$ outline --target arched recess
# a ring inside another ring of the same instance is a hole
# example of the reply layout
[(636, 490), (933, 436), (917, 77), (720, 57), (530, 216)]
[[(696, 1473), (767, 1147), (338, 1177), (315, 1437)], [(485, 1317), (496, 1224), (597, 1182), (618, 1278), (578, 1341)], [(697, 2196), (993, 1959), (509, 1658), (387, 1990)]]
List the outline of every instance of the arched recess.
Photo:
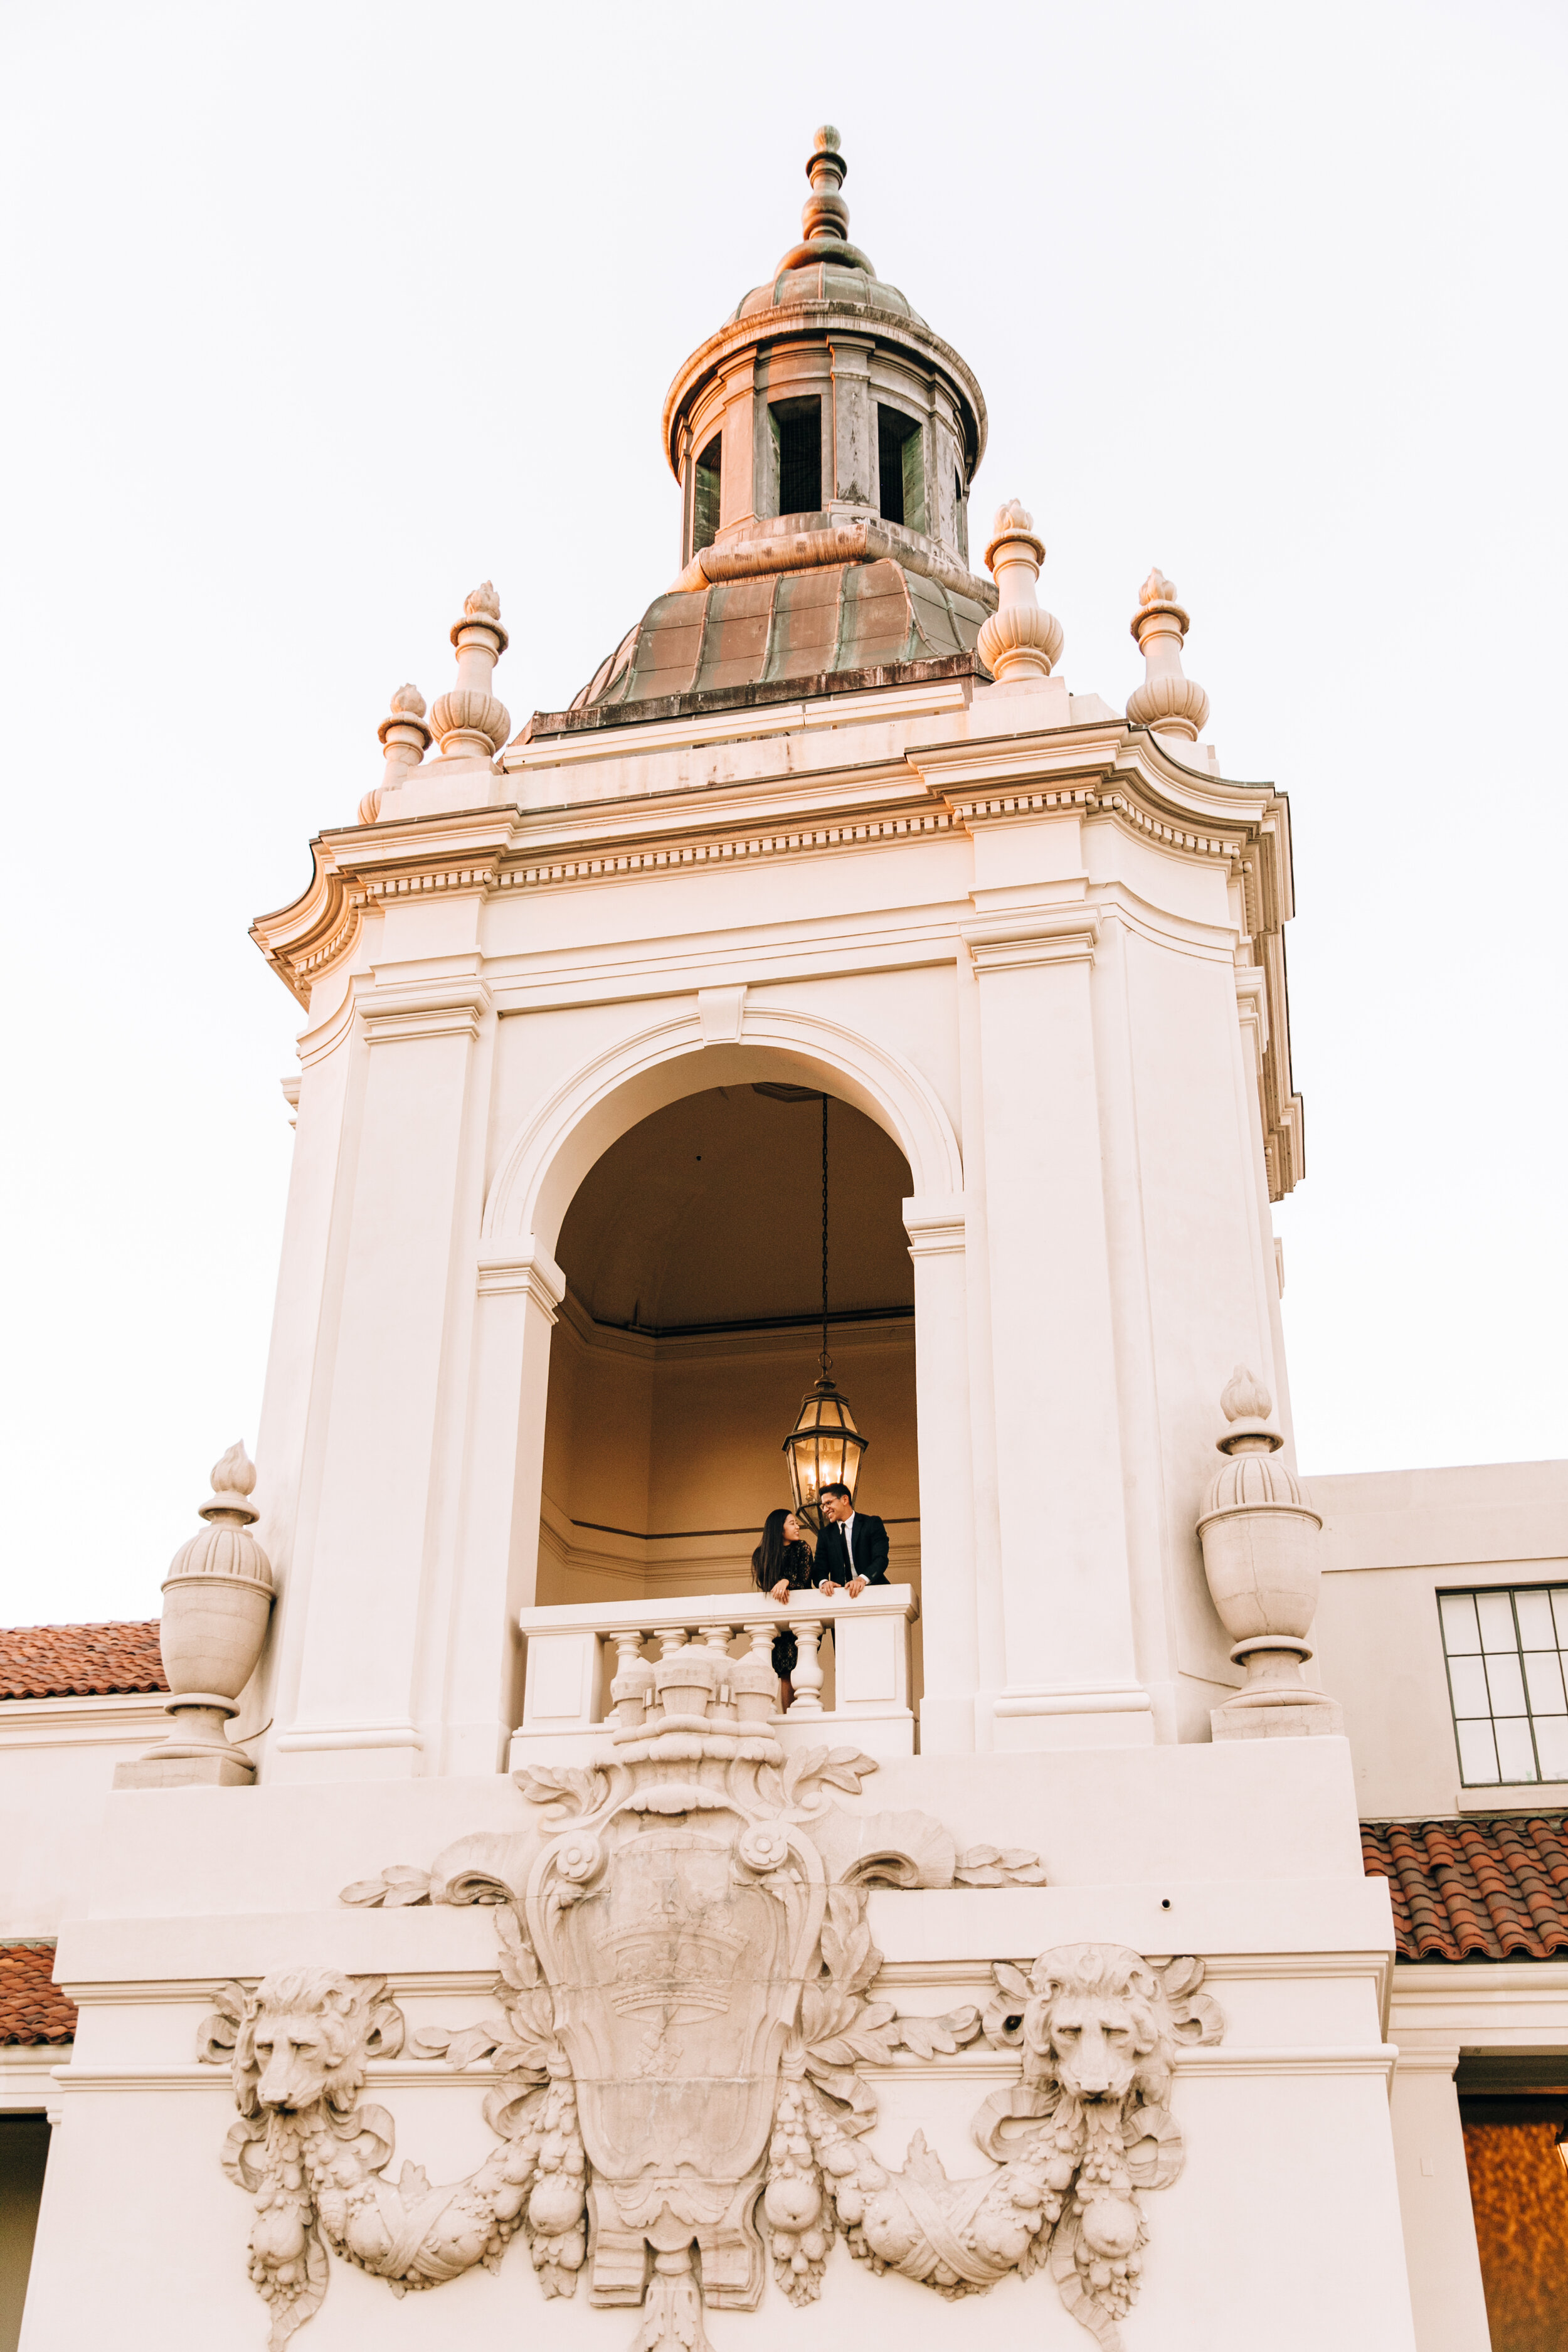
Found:
[(821, 1088), (851, 1103), (891, 1134), (909, 1161), (917, 1197), (952, 1200), (963, 1191), (962, 1156), (951, 1119), (924, 1076), (884, 1046), (818, 1014), (744, 1003), (737, 1024), (731, 1005), (713, 1009), (713, 1026), (722, 1013), (730, 1034), (719, 1040), (704, 1036), (703, 1008), (689, 1001), (680, 1012), (614, 1044), (560, 1086), (538, 1106), (504, 1152), (486, 1203), (482, 1238), (489, 1250), (531, 1237), (536, 1246), (553, 1252), (566, 1208), (589, 1169), (619, 1137), (652, 1113), (698, 1089), (770, 1079)]
[[(852, 1104), (892, 1137), (910, 1165), (914, 1197), (905, 1214), (915, 1266), (915, 1322), (921, 1551), (940, 1570), (922, 1574), (921, 1608), (926, 1660), (921, 1744), (971, 1748), (976, 1659), (962, 1154), (952, 1123), (930, 1081), (897, 1052), (823, 1015), (770, 1004), (734, 988), (700, 992), (602, 1050), (538, 1103), (504, 1150), (488, 1192), (482, 1224), (460, 1592), (454, 1627), (454, 1654), (481, 1662), (469, 1678), (482, 1685), (485, 1630), (535, 1600), (551, 1331), (565, 1284), (552, 1255), (567, 1208), (590, 1168), (630, 1129), (684, 1096), (710, 1088), (779, 1081), (819, 1089)], [(503, 1721), (515, 1725), (520, 1691), (513, 1644), (499, 1692)]]

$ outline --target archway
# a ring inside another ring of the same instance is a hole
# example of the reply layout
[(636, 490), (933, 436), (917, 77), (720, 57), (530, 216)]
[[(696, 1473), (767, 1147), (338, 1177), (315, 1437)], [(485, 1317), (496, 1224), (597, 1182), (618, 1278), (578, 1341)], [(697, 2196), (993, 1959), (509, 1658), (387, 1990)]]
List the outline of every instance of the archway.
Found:
[[(579, 1185), (561, 1227), (556, 1254), (567, 1286), (553, 1335), (545, 1428), (538, 1599), (540, 1605), (743, 1590), (763, 1517), (790, 1498), (781, 1442), (818, 1369), (821, 1095), (800, 1087), (709, 1086), (647, 1115), (604, 1152)], [(911, 1186), (907, 1160), (883, 1129), (842, 1098), (830, 1098), (829, 1341), (837, 1377), (868, 1438), (860, 1500), (889, 1522), (891, 1580), (919, 1583), (919, 1506), (913, 1271), (901, 1210)]]

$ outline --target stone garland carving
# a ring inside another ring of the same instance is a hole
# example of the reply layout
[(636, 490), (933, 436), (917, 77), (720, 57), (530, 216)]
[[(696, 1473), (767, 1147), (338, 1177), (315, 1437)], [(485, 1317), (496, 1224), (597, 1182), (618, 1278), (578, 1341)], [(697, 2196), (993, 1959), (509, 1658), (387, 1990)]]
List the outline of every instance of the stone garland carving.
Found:
[[(200, 2054), (231, 2065), (239, 2116), (226, 2146), (225, 2169), (256, 2198), (249, 2274), (271, 2310), (274, 2352), (314, 2313), (327, 2289), (329, 2249), (405, 2293), (499, 2261), (521, 2231), (546, 2295), (573, 2294), (585, 2271), (591, 2301), (639, 2313), (629, 2352), (709, 2352), (705, 2312), (758, 2306), (767, 2263), (792, 2303), (816, 2301), (836, 2237), (876, 2273), (891, 2269), (953, 2298), (1047, 2266), (1067, 2307), (1109, 2352), (1137, 2291), (1148, 2229), (1140, 2197), (1177, 2177), (1184, 2149), (1168, 2102), (1175, 2046), (1219, 2040), (1223, 2025), (1194, 1958), (1154, 1963), (1121, 1946), (1078, 1945), (1043, 1953), (1028, 1972), (997, 1962), (989, 2006), (910, 2017), (871, 1995), (881, 1963), (866, 1916), (870, 1888), (1042, 1882), (1037, 1856), (987, 1848), (966, 1853), (928, 1815), (851, 1813), (830, 1792), (857, 1793), (874, 1762), (847, 1748), (785, 1757), (772, 1738), (706, 1737), (694, 1727), (629, 1739), (602, 1766), (517, 1775), (533, 1818), (524, 1831), (461, 1839), (426, 1873), (398, 1865), (343, 1891), (353, 1904), (478, 1903), (494, 1906), (500, 1957), (495, 2013), (471, 2028), (414, 2034), (409, 2054), (497, 2074), (482, 2111), (500, 2145), (467, 2180), (434, 2188), (416, 2164), (387, 2179), (396, 2135), (385, 2110), (359, 2103), (367, 2060), (397, 2054), (405, 2027), (381, 1980), (301, 1970), (221, 1990)], [(876, 2161), (865, 2141), (878, 2112), (867, 2070), (949, 2055), (981, 2038), (1020, 2057), (1019, 2079), (984, 2101), (972, 2126), (986, 2171), (952, 2180), (919, 2133), (898, 2169)]]

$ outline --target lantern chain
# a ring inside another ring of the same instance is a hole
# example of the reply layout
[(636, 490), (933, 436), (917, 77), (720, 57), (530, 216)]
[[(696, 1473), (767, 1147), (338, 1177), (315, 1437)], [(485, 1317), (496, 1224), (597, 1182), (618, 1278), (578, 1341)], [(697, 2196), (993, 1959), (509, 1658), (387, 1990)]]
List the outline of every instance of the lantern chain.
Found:
[(821, 1156), (821, 1292), (822, 1343), (819, 1361), (822, 1377), (826, 1380), (831, 1372), (831, 1360), (828, 1350), (828, 1099), (825, 1092), (822, 1098)]

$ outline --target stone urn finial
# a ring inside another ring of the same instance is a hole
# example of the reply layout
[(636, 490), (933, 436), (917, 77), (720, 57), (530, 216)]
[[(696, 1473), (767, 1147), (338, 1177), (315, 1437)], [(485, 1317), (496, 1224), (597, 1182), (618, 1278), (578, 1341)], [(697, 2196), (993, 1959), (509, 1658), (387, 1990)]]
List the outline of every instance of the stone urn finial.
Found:
[(164, 1606), (159, 1631), (174, 1730), (141, 1759), (116, 1768), (115, 1787), (248, 1786), (256, 1769), (226, 1738), (225, 1723), (239, 1712), (238, 1701), (259, 1660), (274, 1597), (272, 1571), (266, 1554), (249, 1530), (259, 1514), (252, 1500), (258, 1474), (238, 1443), (213, 1466), (211, 1494), (198, 1508), (205, 1526), (177, 1550), (163, 1586)]
[(426, 718), (426, 705), (418, 687), (407, 682), (393, 693), (387, 716), (379, 723), (378, 735), (384, 748), (385, 762), (382, 781), (361, 799), (358, 814), (360, 824), (376, 823), (388, 795), (395, 793), (410, 770), (420, 763), (433, 737)]
[(997, 581), (999, 609), (982, 625), (975, 649), (997, 683), (1022, 684), (1047, 677), (1061, 654), (1064, 637), (1060, 622), (1038, 604), (1036, 587), (1047, 549), (1034, 529), (1033, 518), (1017, 499), (1008, 499), (997, 510), (992, 539), (984, 551), (984, 561)]
[(868, 277), (876, 277), (868, 257), (848, 241), (849, 205), (840, 191), (848, 170), (837, 128), (826, 123), (816, 130), (805, 168), (811, 190), (802, 212), (803, 242), (792, 247), (781, 260), (774, 274), (823, 262), (860, 269)]
[(500, 751), (510, 730), (508, 709), (489, 692), (494, 667), (510, 641), (500, 619), (500, 599), (492, 583), (485, 582), (467, 595), (463, 612), (449, 633), (458, 653), (456, 686), (437, 698), (429, 716), (444, 758), (463, 757), (490, 759)]
[(1178, 601), (1175, 584), (1153, 566), (1140, 590), (1140, 604), (1131, 624), (1131, 633), (1146, 658), (1146, 678), (1127, 699), (1127, 718), (1157, 732), (1172, 733), (1195, 742), (1209, 713), (1209, 698), (1202, 687), (1184, 675), (1181, 650), (1191, 619)]
[(1209, 1488), (1197, 1526), (1206, 1578), (1216, 1612), (1232, 1640), (1231, 1661), (1246, 1668), (1247, 1681), (1237, 1696), (1212, 1712), (1213, 1736), (1216, 1739), (1341, 1731), (1341, 1708), (1302, 1682), (1301, 1666), (1313, 1654), (1309, 1636), (1316, 1611), (1321, 1569), (1317, 1548), (1321, 1520), (1306, 1501), (1296, 1477), (1280, 1458), (1285, 1438), (1273, 1423), (1271, 1393), (1249, 1369), (1238, 1363), (1220, 1395), (1225, 1425), (1215, 1443), (1226, 1460)]

